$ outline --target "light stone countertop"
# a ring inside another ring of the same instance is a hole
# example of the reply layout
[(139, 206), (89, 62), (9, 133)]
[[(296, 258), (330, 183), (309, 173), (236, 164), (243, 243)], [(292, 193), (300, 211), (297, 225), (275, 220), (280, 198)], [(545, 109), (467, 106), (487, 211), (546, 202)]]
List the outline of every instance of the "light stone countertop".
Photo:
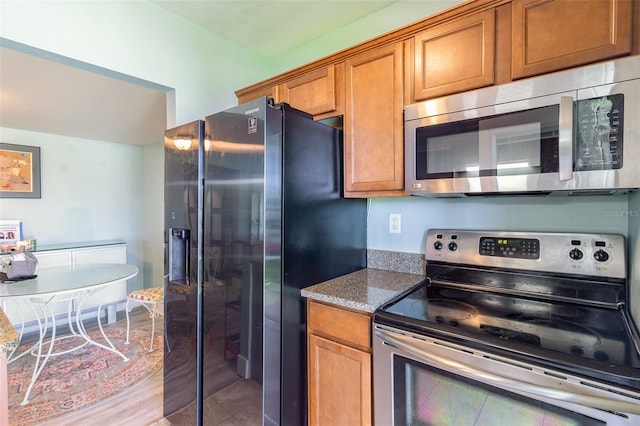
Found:
[(372, 313), (378, 308), (395, 297), (420, 283), (425, 279), (425, 275), (421, 275), (377, 269), (366, 268), (361, 270), (302, 289), (300, 294), (304, 297), (366, 312)]
[(6, 316), (3, 310), (0, 307), (0, 353), (10, 352), (18, 346), (19, 342), (19, 336), (9, 320)]

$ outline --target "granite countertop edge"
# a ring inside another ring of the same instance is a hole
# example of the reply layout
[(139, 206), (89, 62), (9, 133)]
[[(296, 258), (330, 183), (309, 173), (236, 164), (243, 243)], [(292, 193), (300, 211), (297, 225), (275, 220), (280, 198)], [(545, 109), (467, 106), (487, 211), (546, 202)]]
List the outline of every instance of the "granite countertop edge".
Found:
[(348, 274), (302, 289), (301, 296), (310, 299), (330, 303), (335, 305), (354, 309), (369, 313), (373, 313), (378, 308), (394, 298), (423, 282), (426, 275), (367, 268)]
[(4, 353), (13, 351), (17, 347), (19, 343), (19, 336), (18, 334), (9, 320), (2, 309), (0, 307), (0, 353)]

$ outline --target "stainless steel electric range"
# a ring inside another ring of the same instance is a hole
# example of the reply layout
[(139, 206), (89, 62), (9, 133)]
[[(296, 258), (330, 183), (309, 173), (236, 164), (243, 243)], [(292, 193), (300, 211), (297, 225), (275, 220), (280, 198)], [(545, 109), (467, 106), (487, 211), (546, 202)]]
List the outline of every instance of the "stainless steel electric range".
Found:
[(374, 399), (376, 425), (547, 424), (640, 424), (640, 342), (637, 329), (627, 309), (627, 273), (625, 241), (621, 235), (596, 234), (500, 232), (438, 229), (427, 231), (426, 244), (427, 278), (423, 284), (383, 306), (374, 313)]

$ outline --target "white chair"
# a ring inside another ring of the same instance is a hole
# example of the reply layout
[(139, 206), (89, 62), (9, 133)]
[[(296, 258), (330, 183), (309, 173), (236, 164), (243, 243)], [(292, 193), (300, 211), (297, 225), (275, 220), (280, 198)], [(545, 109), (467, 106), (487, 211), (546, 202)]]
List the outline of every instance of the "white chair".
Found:
[(129, 333), (130, 325), (129, 314), (136, 305), (144, 306), (148, 311), (152, 322), (151, 339), (149, 352), (153, 352), (153, 345), (155, 330), (155, 319), (164, 314), (164, 287), (154, 287), (145, 289), (137, 290), (130, 293), (127, 299), (126, 310), (127, 325), (126, 340), (125, 344), (129, 344)]

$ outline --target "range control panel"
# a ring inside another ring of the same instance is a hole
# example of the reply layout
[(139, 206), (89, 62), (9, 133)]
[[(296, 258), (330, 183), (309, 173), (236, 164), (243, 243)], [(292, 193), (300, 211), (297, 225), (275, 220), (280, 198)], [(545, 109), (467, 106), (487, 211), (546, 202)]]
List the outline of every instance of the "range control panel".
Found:
[(535, 271), (573, 274), (617, 278), (626, 278), (626, 258), (624, 237), (616, 234), (538, 233), (494, 231), (481, 231), (438, 229), (427, 230), (425, 254), (426, 260), (460, 264), (518, 269)]
[(494, 256), (518, 258), (531, 259), (538, 259), (540, 256), (540, 240), (533, 238), (507, 238), (481, 237), (479, 243), (479, 254), (487, 256)]

